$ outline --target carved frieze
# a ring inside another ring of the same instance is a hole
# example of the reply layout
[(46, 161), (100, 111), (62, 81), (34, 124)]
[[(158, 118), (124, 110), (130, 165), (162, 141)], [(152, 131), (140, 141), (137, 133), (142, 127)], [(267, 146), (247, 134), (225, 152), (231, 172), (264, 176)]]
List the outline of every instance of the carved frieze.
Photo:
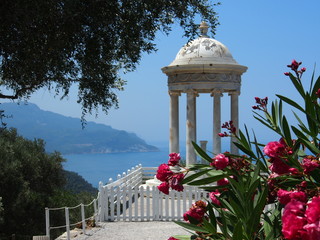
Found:
[(193, 74), (182, 74), (172, 75), (168, 77), (168, 84), (177, 84), (182, 83), (180, 84), (185, 84), (189, 82), (191, 83), (202, 82), (212, 83), (216, 82), (225, 83), (233, 83), (237, 84), (241, 83), (241, 76), (236, 74), (220, 73), (205, 74), (201, 73), (195, 73)]

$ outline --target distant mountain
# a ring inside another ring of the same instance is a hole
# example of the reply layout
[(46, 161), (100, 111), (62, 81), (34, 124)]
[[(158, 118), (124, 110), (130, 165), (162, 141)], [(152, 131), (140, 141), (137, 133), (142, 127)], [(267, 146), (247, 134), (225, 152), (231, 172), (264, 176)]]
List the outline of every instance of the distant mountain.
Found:
[(109, 126), (92, 122), (88, 122), (83, 130), (80, 119), (76, 118), (68, 117), (48, 111), (41, 110), (37, 105), (29, 103), (28, 104), (0, 103), (0, 110), (4, 110), (5, 114), (12, 117), (4, 119), (8, 127), (13, 127), (17, 129), (19, 134), (29, 139), (40, 138), (46, 142), (46, 150), (49, 152), (58, 151), (64, 154), (100, 153), (129, 152), (140, 152), (159, 151), (156, 147), (149, 145), (135, 134), (121, 130), (117, 130)]

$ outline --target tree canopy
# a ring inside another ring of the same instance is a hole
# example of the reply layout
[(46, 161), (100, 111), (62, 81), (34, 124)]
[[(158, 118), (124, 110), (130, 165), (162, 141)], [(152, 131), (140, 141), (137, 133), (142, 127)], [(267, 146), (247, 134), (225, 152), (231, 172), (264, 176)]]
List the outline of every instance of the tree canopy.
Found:
[(2, 0), (0, 6), (0, 98), (13, 99), (27, 99), (37, 90), (44, 87), (54, 91), (63, 98), (68, 96), (70, 87), (74, 84), (78, 84), (78, 102), (82, 105), (83, 117), (99, 107), (107, 113), (110, 108), (118, 106), (117, 91), (122, 90), (125, 82), (119, 75), (119, 71), (133, 71), (139, 62), (143, 52), (149, 53), (157, 50), (154, 41), (157, 32), (161, 31), (168, 35), (173, 24), (179, 24), (185, 31), (185, 36), (191, 38), (195, 36), (199, 22), (195, 23), (195, 17), (199, 16), (210, 24), (213, 36), (218, 22), (214, 7), (218, 5), (209, 0), (138, 0), (42, 0), (18, 1)]
[[(19, 135), (15, 129), (0, 129), (0, 164), (1, 168), (0, 175), (0, 239), (7, 239), (13, 234), (24, 236), (41, 235), (45, 234), (45, 207), (75, 206), (81, 203), (90, 203), (96, 196), (97, 190), (77, 173), (64, 170), (62, 164), (64, 160), (62, 156), (57, 152), (49, 154), (45, 152), (45, 146), (44, 141), (40, 139), (30, 140), (26, 139)], [(54, 211), (50, 213), (50, 226), (62, 226), (65, 221), (65, 216), (64, 211)], [(70, 214), (70, 220), (74, 223), (80, 220), (80, 211), (75, 211)], [(57, 236), (66, 229), (61, 228), (51, 232), (51, 236)], [(92, 216), (93, 212), (93, 206), (86, 208), (86, 216)]]
[(0, 164), (1, 168), (0, 175), (0, 195), (3, 207), (0, 213), (0, 229), (2, 229), (0, 236), (1, 240), (1, 234), (17, 233), (22, 234), (32, 234), (41, 232), (45, 229), (44, 222), (44, 208), (53, 205), (51, 198), (55, 196), (55, 192), (61, 189), (65, 186), (65, 176), (61, 166), (64, 160), (59, 153), (46, 154), (44, 147), (44, 142), (41, 140), (35, 140), (33, 141), (25, 139), (17, 134), (16, 130), (12, 129), (9, 130), (1, 129), (0, 134)]

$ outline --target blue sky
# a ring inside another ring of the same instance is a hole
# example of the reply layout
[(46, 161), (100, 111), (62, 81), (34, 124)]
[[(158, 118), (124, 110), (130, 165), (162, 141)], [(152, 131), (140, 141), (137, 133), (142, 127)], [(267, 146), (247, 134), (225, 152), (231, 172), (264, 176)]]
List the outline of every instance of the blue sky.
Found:
[[(316, 76), (320, 73), (320, 33), (319, 29), (320, 19), (320, 1), (316, 0), (303, 1), (291, 0), (271, 0), (267, 1), (253, 0), (230, 0), (224, 1), (216, 9), (219, 15), (220, 25), (217, 30), (216, 39), (226, 45), (237, 62), (248, 67), (248, 71), (242, 76), (242, 88), (240, 98), (240, 128), (245, 124), (256, 132), (257, 136), (265, 139), (270, 133), (253, 119), (251, 106), (254, 105), (254, 96), (263, 97), (268, 96), (270, 100), (275, 100), (275, 94), (280, 94), (291, 97), (298, 101), (297, 95), (286, 76), (282, 73), (288, 71), (286, 66), (294, 59), (302, 61), (307, 70), (303, 79), (308, 82), (315, 63), (317, 63)], [(187, 43), (187, 39), (182, 37), (182, 30), (175, 26), (173, 32), (167, 37), (159, 31), (156, 42), (159, 50), (155, 53), (144, 55), (136, 71), (125, 75), (127, 83), (124, 91), (118, 94), (120, 106), (118, 110), (111, 110), (108, 115), (100, 112), (97, 119), (93, 116), (87, 116), (87, 121), (93, 121), (110, 125), (114, 128), (134, 132), (148, 142), (167, 141), (168, 137), (169, 113), (169, 98), (167, 90), (167, 76), (161, 72), (161, 68), (171, 63), (182, 46)], [(31, 97), (30, 102), (37, 104), (40, 108), (68, 116), (81, 117), (81, 106), (76, 103), (77, 88), (74, 88), (71, 92), (69, 99), (61, 101), (48, 91), (41, 90)], [(197, 98), (197, 108), (198, 140), (212, 140), (212, 97), (204, 94)], [(181, 95), (180, 100), (180, 125), (181, 141), (185, 141), (185, 95)], [(229, 97), (225, 94), (222, 100), (222, 122), (229, 120)]]

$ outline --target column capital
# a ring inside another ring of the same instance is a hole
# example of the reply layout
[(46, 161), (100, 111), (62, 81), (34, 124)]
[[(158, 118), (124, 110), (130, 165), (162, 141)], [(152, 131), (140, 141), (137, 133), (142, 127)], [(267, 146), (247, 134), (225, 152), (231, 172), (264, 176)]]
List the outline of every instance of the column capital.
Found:
[(169, 95), (172, 96), (181, 96), (181, 92), (179, 91), (168, 91)]
[(228, 94), (229, 96), (234, 95), (240, 95), (240, 91), (229, 91)]
[(192, 89), (188, 89), (190, 90), (186, 90), (185, 93), (189, 94), (193, 94), (195, 98), (196, 97), (199, 97), (199, 94), (196, 90)]
[(210, 94), (211, 97), (218, 96), (222, 97), (223, 95), (223, 90), (212, 90)]

